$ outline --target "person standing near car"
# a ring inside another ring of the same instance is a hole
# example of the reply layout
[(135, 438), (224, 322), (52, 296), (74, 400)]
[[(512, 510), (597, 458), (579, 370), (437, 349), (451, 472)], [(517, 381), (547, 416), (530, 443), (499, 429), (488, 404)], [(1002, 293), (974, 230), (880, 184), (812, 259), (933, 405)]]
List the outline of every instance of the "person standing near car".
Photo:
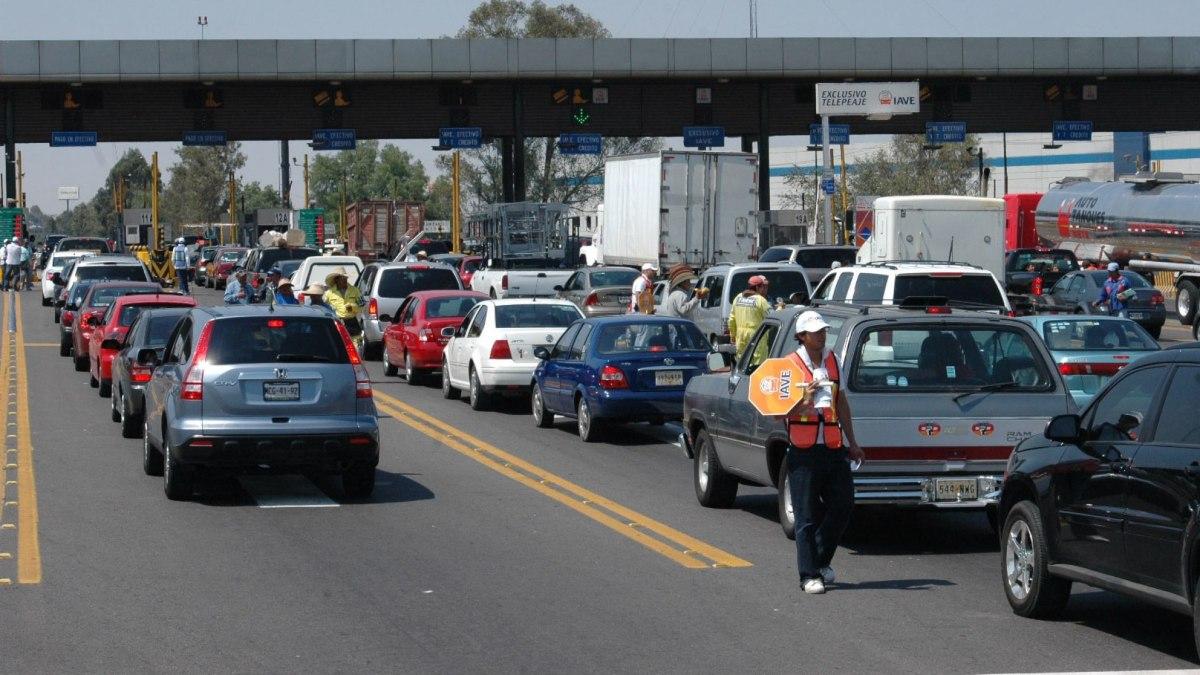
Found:
[[(732, 340), (739, 359), (753, 335), (771, 310), (771, 305), (767, 298), (769, 283), (764, 275), (753, 275), (748, 281), (748, 288), (738, 295), (733, 303), (727, 325)], [(764, 340), (764, 347), (769, 347)]]
[(233, 277), (227, 281), (224, 297), (224, 303), (227, 305), (241, 305), (248, 304), (248, 290), (246, 286), (247, 271), (243, 268), (239, 268), (234, 273)]
[(189, 284), (191, 268), (190, 256), (187, 248), (186, 241), (182, 236), (176, 240), (176, 244), (172, 251), (172, 261), (178, 279), (179, 289), (182, 293), (189, 294), (190, 292)]
[(1107, 313), (1111, 316), (1125, 316), (1128, 297), (1122, 297), (1123, 295), (1128, 296), (1127, 291), (1131, 291), (1129, 281), (1122, 276), (1119, 264), (1111, 261), (1107, 266), (1108, 276), (1101, 289), (1099, 297), (1093, 306), (1107, 309)]
[(831, 562), (848, 523), (854, 502), (854, 489), (851, 462), (861, 463), (866, 456), (855, 440), (848, 403), (840, 388), (840, 370), (837, 358), (826, 346), (829, 325), (817, 311), (805, 311), (797, 317), (795, 333), (801, 346), (788, 356), (799, 372), (797, 379), (802, 389), (801, 400), (786, 417), (789, 445), (786, 460), (791, 501), (794, 512), (798, 570), (802, 592), (813, 594), (824, 593), (827, 585), (836, 581)]
[(325, 300), (345, 325), (347, 330), (356, 343), (360, 345), (363, 330), (361, 321), (359, 317), (359, 311), (363, 304), (362, 295), (358, 289), (348, 283), (348, 274), (345, 268), (339, 267), (326, 277), (327, 290), (325, 294)]
[(20, 260), (21, 252), (20, 237), (15, 237), (11, 240), (6, 242), (4, 249), (4, 273), (2, 285), (0, 285), (0, 289), (7, 290), (11, 289), (18, 290)]
[(653, 285), (659, 269), (651, 263), (644, 263), (641, 268), (641, 275), (632, 283), (629, 313), (638, 313), (653, 314)]
[(282, 270), (277, 266), (273, 266), (267, 271), (266, 280), (254, 294), (251, 302), (260, 303), (267, 302), (276, 295), (282, 274)]
[(680, 263), (671, 268), (668, 274), (668, 286), (670, 291), (659, 313), (663, 316), (683, 318), (693, 320), (696, 307), (708, 294), (708, 289), (702, 288), (692, 294), (692, 284), (697, 278), (694, 272), (686, 264)]
[(279, 281), (277, 289), (274, 295), (274, 300), (275, 304), (292, 305), (299, 304), (297, 299), (294, 295), (292, 281), (288, 278), (284, 278)]
[(27, 242), (20, 242), (21, 247), (20, 256), (18, 284), (17, 290), (30, 290), (32, 287), (32, 270), (30, 266), (30, 261), (32, 257), (32, 252)]

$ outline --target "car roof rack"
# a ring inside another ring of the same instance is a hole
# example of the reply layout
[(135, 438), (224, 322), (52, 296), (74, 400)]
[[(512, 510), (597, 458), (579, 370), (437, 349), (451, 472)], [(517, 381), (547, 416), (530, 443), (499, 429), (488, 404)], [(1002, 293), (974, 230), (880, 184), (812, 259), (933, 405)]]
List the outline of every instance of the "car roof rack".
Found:
[(980, 266), (965, 262), (953, 261), (919, 260), (890, 260), (888, 261), (876, 261), (863, 263), (845, 267), (850, 267), (854, 266), (863, 267), (887, 267), (891, 269), (896, 269), (895, 265), (932, 266), (952, 266), (965, 267), (980, 270), (985, 270)]

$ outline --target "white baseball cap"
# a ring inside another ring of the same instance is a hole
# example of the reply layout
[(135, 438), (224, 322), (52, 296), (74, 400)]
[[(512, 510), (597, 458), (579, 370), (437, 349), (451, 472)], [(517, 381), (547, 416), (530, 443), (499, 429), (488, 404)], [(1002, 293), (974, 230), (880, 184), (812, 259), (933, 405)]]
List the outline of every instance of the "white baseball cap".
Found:
[(829, 324), (825, 322), (822, 316), (816, 311), (809, 310), (802, 313), (797, 318), (795, 331), (797, 335), (810, 332), (818, 332), (828, 328)]
[(1107, 266), (1107, 270), (1110, 272), (1115, 272), (1120, 270), (1120, 265), (1116, 262), (1110, 262)]
[(658, 268), (651, 263), (646, 263), (641, 266), (641, 271), (657, 271)]

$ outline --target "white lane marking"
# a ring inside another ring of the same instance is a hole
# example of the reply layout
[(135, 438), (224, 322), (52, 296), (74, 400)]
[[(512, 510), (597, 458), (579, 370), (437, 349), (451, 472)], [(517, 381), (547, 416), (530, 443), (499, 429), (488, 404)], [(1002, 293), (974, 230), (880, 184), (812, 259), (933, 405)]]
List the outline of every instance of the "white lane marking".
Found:
[(260, 508), (322, 508), (339, 507), (338, 503), (331, 499), (306, 477), (296, 474), (282, 475), (250, 475), (238, 477), (240, 484)]

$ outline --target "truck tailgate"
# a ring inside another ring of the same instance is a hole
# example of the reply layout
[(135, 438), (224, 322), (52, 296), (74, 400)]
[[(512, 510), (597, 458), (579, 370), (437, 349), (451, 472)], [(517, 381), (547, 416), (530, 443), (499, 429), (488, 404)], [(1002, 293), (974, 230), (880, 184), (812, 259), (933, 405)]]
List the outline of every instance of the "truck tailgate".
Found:
[(554, 286), (563, 284), (573, 272), (569, 270), (525, 270), (521, 271), (507, 271), (508, 287), (506, 297), (553, 297), (556, 293)]

